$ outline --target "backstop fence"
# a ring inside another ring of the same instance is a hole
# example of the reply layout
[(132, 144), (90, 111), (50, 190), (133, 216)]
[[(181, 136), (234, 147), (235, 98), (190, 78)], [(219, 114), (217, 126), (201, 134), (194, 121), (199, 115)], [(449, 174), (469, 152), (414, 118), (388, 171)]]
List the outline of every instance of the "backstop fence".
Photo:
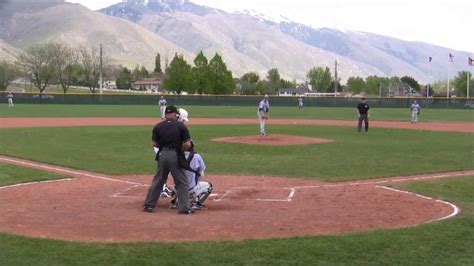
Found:
[[(153, 94), (46, 94), (40, 95), (36, 93), (13, 93), (15, 104), (75, 104), (118, 105), (157, 105), (160, 95)], [(474, 109), (474, 99), (470, 98), (416, 98), (412, 97), (406, 98), (392, 97), (388, 98), (370, 97), (366, 97), (367, 101), (372, 107), (381, 108), (408, 108), (415, 100), (424, 108), (441, 108), (460, 109), (465, 108)], [(263, 96), (207, 95), (164, 95), (169, 104), (176, 105), (229, 106), (256, 106)], [(304, 107), (355, 107), (361, 98), (340, 97), (304, 97)], [(270, 96), (270, 102), (272, 106), (298, 106), (298, 96)], [(0, 92), (0, 98), (2, 103), (7, 103), (7, 92)]]

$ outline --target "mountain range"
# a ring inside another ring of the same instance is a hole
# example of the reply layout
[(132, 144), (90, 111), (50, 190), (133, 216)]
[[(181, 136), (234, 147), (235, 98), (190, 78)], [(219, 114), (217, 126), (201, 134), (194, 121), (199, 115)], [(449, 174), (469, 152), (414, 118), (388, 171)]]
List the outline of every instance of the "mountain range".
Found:
[[(313, 28), (290, 20), (276, 21), (248, 11), (231, 13), (208, 7), (198, 5), (187, 0), (128, 0), (97, 11), (90, 10), (78, 4), (67, 3), (61, 0), (33, 2), (9, 0), (0, 3), (0, 58), (10, 58), (19, 51), (35, 43), (54, 41), (68, 44), (73, 47), (97, 47), (102, 43), (106, 54), (114, 64), (120, 64), (133, 67), (137, 64), (152, 69), (155, 55), (160, 52), (162, 62), (166, 65), (176, 53), (181, 54), (192, 65), (195, 55), (201, 51), (210, 59), (216, 52), (220, 54), (235, 77), (239, 77), (245, 73), (255, 70), (263, 79), (270, 68), (277, 68), (282, 77), (291, 80), (304, 81), (306, 74), (311, 68), (319, 66), (333, 68), (336, 60), (338, 65), (338, 76), (344, 81), (351, 76), (367, 77), (371, 75), (386, 76), (411, 76), (423, 83), (447, 78), (448, 64), (448, 54), (453, 54), (454, 62), (449, 65), (451, 73), (466, 70), (469, 53), (420, 42), (410, 42), (386, 36), (354, 31), (344, 31), (327, 28)], [(429, 63), (428, 57), (434, 59)]]

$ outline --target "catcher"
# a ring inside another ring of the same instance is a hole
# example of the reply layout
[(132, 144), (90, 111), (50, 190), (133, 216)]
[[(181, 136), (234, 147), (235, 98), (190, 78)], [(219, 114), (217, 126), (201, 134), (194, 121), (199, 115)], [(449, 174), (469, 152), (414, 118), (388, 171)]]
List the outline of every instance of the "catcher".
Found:
[[(185, 174), (188, 179), (190, 199), (190, 204), (191, 208), (195, 210), (199, 210), (206, 209), (204, 202), (212, 192), (213, 188), (211, 183), (206, 181), (202, 181), (201, 179), (204, 175), (206, 167), (202, 156), (194, 151), (194, 144), (191, 140), (191, 148), (187, 151), (185, 151), (186, 165), (184, 168), (185, 170)], [(172, 204), (171, 208), (177, 208), (178, 201), (175, 189), (173, 189), (171, 202)]]

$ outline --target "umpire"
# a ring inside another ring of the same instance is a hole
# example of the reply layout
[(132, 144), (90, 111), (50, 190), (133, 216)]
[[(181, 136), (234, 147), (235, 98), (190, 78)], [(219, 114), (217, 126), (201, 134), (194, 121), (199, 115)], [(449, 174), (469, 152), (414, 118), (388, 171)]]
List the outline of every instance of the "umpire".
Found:
[(369, 116), (370, 118), (369, 111), (370, 107), (369, 106), (366, 102), (365, 98), (362, 98), (360, 103), (359, 103), (357, 107), (358, 111), (358, 124), (357, 131), (360, 132), (361, 132), (362, 126), (362, 121), (364, 121), (365, 127), (365, 132), (367, 132), (369, 127)]
[(191, 138), (188, 130), (184, 123), (178, 121), (178, 109), (174, 106), (168, 106), (165, 110), (165, 120), (155, 125), (152, 132), (152, 137), (153, 145), (159, 149), (157, 156), (157, 172), (154, 177), (146, 197), (143, 209), (146, 212), (152, 212), (158, 201), (162, 189), (170, 172), (173, 177), (177, 194), (179, 204), (178, 209), (180, 214), (190, 214), (194, 212), (189, 206), (189, 195), (187, 178), (179, 163), (179, 157), (184, 155), (183, 151), (188, 150), (191, 146)]

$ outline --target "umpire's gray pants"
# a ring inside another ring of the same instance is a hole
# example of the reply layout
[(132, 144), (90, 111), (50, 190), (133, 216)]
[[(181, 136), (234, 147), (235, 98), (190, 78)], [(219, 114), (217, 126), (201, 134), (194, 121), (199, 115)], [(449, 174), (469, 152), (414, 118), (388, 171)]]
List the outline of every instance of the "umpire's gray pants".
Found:
[(361, 132), (362, 126), (362, 121), (364, 121), (365, 129), (366, 133), (368, 131), (369, 125), (368, 115), (366, 114), (361, 114), (359, 117), (358, 122), (358, 126), (357, 128), (358, 132)]
[(160, 151), (159, 159), (157, 165), (157, 172), (154, 177), (151, 185), (148, 191), (145, 201), (144, 206), (154, 208), (156, 205), (160, 196), (163, 186), (166, 182), (170, 171), (174, 181), (178, 199), (178, 208), (180, 211), (184, 211), (188, 210), (189, 206), (189, 199), (188, 182), (187, 178), (184, 173), (183, 169), (181, 169), (178, 163), (178, 156), (177, 152), (173, 150), (164, 149)]

